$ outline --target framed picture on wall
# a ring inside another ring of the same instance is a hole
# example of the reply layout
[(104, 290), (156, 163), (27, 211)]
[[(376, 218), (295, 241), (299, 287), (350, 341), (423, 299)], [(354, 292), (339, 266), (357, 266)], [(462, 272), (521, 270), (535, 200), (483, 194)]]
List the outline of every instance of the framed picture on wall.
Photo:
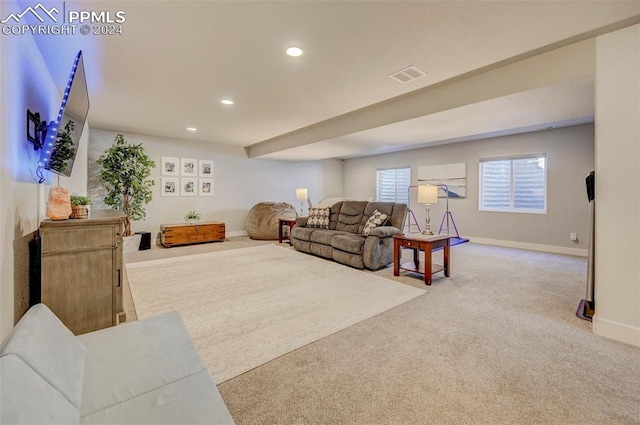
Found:
[[(467, 180), (466, 163), (457, 163), (455, 164), (450, 164), (423, 166), (418, 167), (418, 182), (425, 182), (432, 185), (442, 185), (438, 191), (438, 197), (442, 198), (457, 199), (461, 199), (466, 198), (466, 188)], [(447, 191), (444, 190), (446, 185)]]
[(197, 179), (193, 178), (181, 178), (181, 196), (197, 196)]
[(181, 158), (181, 176), (188, 177), (190, 176), (195, 177), (197, 176), (197, 172), (198, 162), (196, 159), (186, 158)]
[(214, 161), (212, 160), (200, 160), (199, 163), (199, 176), (202, 177), (213, 177), (214, 165)]
[(162, 180), (161, 192), (161, 196), (179, 196), (179, 179), (172, 177), (163, 177)]
[(179, 162), (178, 158), (170, 157), (162, 157), (162, 176), (179, 176)]
[(200, 178), (199, 181), (199, 195), (202, 196), (214, 196), (214, 179), (204, 178)]

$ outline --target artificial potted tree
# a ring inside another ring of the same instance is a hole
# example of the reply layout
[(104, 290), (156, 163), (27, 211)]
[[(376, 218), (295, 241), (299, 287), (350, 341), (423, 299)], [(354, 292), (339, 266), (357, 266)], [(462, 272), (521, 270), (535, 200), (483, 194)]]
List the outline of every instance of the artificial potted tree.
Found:
[(48, 168), (60, 173), (64, 173), (67, 169), (69, 160), (74, 157), (76, 151), (71, 135), (75, 129), (75, 123), (70, 119), (65, 126), (64, 129), (59, 131), (56, 136), (56, 140), (53, 146), (48, 165)]
[(115, 209), (125, 212), (124, 231), (124, 237), (131, 235), (131, 221), (143, 220), (146, 216), (146, 206), (152, 199), (152, 187), (155, 183), (150, 177), (152, 170), (155, 166), (155, 162), (147, 155), (141, 144), (128, 144), (122, 134), (117, 134), (113, 145), (98, 158), (97, 163), (100, 168), (98, 178), (105, 188), (107, 193), (104, 199), (105, 203)]
[(77, 195), (71, 195), (70, 200), (72, 212), (70, 218), (75, 219), (84, 219), (88, 218), (89, 206), (92, 202), (92, 201), (89, 197)]

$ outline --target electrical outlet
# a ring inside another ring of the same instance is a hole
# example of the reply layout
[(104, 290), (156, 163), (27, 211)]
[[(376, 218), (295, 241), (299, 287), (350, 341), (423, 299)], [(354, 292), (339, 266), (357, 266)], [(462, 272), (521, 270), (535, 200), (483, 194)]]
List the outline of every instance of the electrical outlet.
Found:
[(578, 237), (577, 239), (577, 233), (570, 233), (570, 240), (573, 241), (577, 241)]

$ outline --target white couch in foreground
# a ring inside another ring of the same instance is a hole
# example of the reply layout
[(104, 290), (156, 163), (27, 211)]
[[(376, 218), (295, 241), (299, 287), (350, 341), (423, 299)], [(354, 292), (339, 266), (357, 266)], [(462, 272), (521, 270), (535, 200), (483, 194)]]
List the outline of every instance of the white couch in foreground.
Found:
[(178, 313), (171, 313), (78, 336), (74, 336), (44, 304), (38, 304), (27, 312), (0, 347), (0, 423), (5, 424), (230, 424), (234, 423), (208, 371), (202, 362)]

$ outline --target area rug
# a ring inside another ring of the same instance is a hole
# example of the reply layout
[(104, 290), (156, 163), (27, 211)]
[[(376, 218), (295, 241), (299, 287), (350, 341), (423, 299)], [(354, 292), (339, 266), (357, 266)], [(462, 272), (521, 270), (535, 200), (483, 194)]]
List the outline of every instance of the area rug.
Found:
[(201, 356), (215, 380), (219, 384), (280, 356), (402, 304), (426, 293), (425, 291), (306, 254), (272, 245), (261, 246), (128, 264), (126, 266), (135, 308), (139, 319), (172, 311), (180, 312)]

